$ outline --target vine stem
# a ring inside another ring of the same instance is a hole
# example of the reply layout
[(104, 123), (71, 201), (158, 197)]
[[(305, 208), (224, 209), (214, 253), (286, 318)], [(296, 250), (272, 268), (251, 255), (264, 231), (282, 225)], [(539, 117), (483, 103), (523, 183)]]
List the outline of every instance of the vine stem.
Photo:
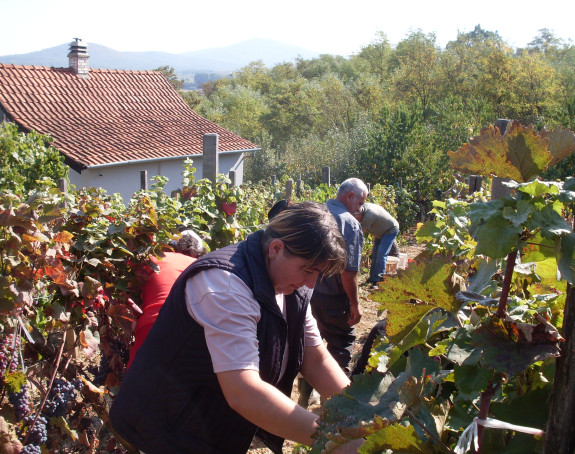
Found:
[(504, 317), (506, 313), (507, 304), (508, 296), (510, 290), (511, 282), (516, 261), (517, 257), (517, 249), (508, 254), (503, 284), (496, 315), (500, 318)]
[[(34, 427), (44, 407), (51, 389), (60, 364), (63, 353), (64, 347), (66, 343), (67, 330), (69, 321), (66, 320), (63, 331), (63, 337), (57, 357), (55, 361), (55, 366), (50, 378), (50, 381), (48, 385), (47, 389), (40, 406), (37, 411), (34, 419), (30, 427), (30, 429)], [(31, 432), (31, 430), (28, 430), (22, 444), (26, 445)]]
[[(489, 410), (491, 401), (496, 391), (499, 387), (501, 382), (499, 381), (495, 383), (490, 383), (486, 390), (481, 393), (480, 402), (480, 407), (479, 411), (478, 418), (484, 420), (489, 416)], [(478, 454), (482, 453), (481, 452), (482, 442), (485, 429), (482, 425), (478, 424), (477, 426), (478, 446), (479, 444)]]
[[(514, 250), (508, 254), (501, 294), (500, 297), (496, 314), (497, 317), (502, 318), (506, 316), (507, 302), (509, 293), (518, 251)], [(490, 403), (495, 392), (502, 382), (499, 380), (498, 382), (492, 383), (488, 386), (486, 390), (481, 393), (480, 402), (480, 406), (478, 418), (484, 420), (489, 416)], [(477, 429), (479, 447), (478, 452), (480, 454), (481, 450), (482, 442), (485, 429), (482, 425), (478, 425)]]

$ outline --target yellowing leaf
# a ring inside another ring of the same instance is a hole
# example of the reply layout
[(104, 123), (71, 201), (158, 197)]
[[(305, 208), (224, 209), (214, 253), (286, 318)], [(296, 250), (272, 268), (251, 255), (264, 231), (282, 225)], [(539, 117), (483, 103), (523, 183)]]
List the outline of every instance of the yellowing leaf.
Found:
[(575, 133), (569, 130), (564, 130), (559, 126), (555, 131), (544, 131), (541, 135), (548, 138), (549, 144), (549, 150), (552, 156), (552, 160), (548, 166), (552, 166), (571, 154), (575, 151)]
[[(469, 144), (462, 145), (457, 152), (448, 151), (452, 168), (468, 173), (507, 178), (521, 182), (527, 182), (534, 178), (546, 169), (552, 161), (552, 153), (548, 150), (550, 137), (537, 134), (531, 126), (527, 127), (522, 126), (519, 122), (513, 121), (502, 137), (497, 128), (490, 126), (482, 129), (479, 135), (471, 138)], [(562, 143), (561, 137), (565, 140), (565, 136), (558, 135), (553, 138), (558, 143)]]

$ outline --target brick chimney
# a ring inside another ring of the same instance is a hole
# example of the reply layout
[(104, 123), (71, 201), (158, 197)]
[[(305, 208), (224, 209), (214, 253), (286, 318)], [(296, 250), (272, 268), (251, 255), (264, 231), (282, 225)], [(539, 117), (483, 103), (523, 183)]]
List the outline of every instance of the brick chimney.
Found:
[(79, 38), (74, 38), (74, 41), (70, 43), (70, 51), (67, 55), (69, 59), (69, 67), (72, 68), (77, 76), (83, 78), (89, 78), (89, 56), (87, 50), (87, 45)]

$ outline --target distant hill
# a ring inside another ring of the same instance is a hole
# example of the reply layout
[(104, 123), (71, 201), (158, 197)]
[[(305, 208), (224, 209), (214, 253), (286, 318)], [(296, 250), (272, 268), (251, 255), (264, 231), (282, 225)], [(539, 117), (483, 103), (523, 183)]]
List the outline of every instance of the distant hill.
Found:
[[(319, 53), (273, 40), (256, 38), (228, 46), (205, 49), (177, 54), (166, 52), (122, 52), (94, 43), (88, 43), (88, 53), (90, 57), (90, 67), (102, 69), (139, 70), (151, 70), (166, 65), (173, 67), (178, 76), (185, 79), (188, 84), (187, 88), (194, 88), (193, 84), (194, 74), (204, 81), (220, 78), (254, 61), (260, 60), (267, 66), (272, 66), (279, 63), (292, 61), (299, 56), (305, 59), (309, 59), (317, 57)], [(63, 44), (54, 47), (24, 54), (0, 56), (0, 63), (61, 67), (68, 67), (67, 55), (69, 51), (69, 44)]]

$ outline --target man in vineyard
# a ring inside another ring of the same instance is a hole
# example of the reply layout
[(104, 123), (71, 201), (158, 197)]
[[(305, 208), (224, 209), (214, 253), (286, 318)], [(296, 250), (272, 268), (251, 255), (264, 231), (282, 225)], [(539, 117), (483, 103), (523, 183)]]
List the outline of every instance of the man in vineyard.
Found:
[(155, 272), (149, 267), (150, 275), (143, 288), (141, 294), (142, 306), (142, 315), (138, 318), (134, 334), (135, 341), (131, 348), (127, 368), (131, 366), (137, 352), (143, 343), (156, 319), (161, 308), (170, 291), (173, 284), (181, 273), (198, 258), (205, 254), (206, 250), (202, 240), (193, 230), (183, 230), (179, 239), (173, 240), (170, 245), (175, 252), (164, 252), (164, 257), (160, 260), (155, 260), (160, 272)]
[(316, 284), (311, 301), (312, 312), (317, 322), (321, 335), (326, 341), (328, 350), (343, 370), (348, 374), (355, 338), (355, 332), (353, 326), (359, 322), (362, 314), (359, 302), (358, 277), (364, 240), (361, 226), (355, 217), (360, 211), (368, 195), (368, 189), (364, 182), (357, 178), (350, 178), (341, 183), (335, 198), (327, 201), (326, 206), (335, 219), (346, 244), (347, 256), (346, 268), (341, 273), (331, 276), (322, 276)]
[[(277, 454), (282, 452), (283, 437), (307, 445), (313, 445), (318, 416), (289, 399), (294, 379), (299, 372), (326, 398), (342, 391), (350, 382), (324, 345), (309, 307), (311, 292), (320, 273), (329, 276), (340, 273), (346, 265), (345, 243), (332, 216), (323, 204), (305, 202), (291, 205), (272, 218), (266, 229), (252, 233), (243, 241), (206, 254), (185, 270), (176, 281), (156, 321), (124, 379), (110, 411), (110, 417), (115, 430), (127, 441), (148, 454), (182, 453), (238, 454), (247, 452), (255, 433)], [(342, 454), (356, 452), (362, 440), (349, 443), (332, 452)]]
[(372, 289), (378, 288), (377, 283), (382, 280), (385, 274), (387, 258), (395, 240), (399, 232), (399, 223), (389, 212), (379, 205), (371, 203), (365, 203), (362, 207), (357, 217), (361, 224), (362, 229), (372, 235), (373, 239), (370, 274), (368, 281)]

